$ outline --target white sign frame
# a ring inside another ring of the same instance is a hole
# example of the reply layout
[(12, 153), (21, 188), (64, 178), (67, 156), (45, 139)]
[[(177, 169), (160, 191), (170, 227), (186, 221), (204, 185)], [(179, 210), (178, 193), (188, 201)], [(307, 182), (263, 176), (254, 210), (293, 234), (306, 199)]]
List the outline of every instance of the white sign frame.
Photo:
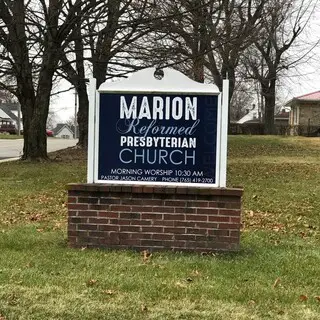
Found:
[[(104, 82), (97, 91), (96, 88), (96, 79), (91, 78), (89, 88), (88, 151), (87, 183), (109, 183), (123, 185), (153, 185), (166, 186), (170, 185), (175, 186), (200, 187), (219, 187), (223, 188), (226, 187), (227, 150), (228, 114), (229, 88), (229, 81), (224, 79), (222, 93), (214, 84), (204, 84), (193, 81), (181, 73), (173, 69), (167, 68), (163, 69), (164, 75), (163, 79), (159, 80), (154, 77), (155, 68), (147, 68), (133, 74), (130, 78), (117, 82)], [(217, 133), (216, 166), (216, 184), (198, 183), (158, 182), (143, 181), (101, 180), (98, 179), (99, 117), (99, 113), (100, 103), (99, 98), (101, 93), (146, 94), (164, 94), (197, 95), (218, 96)]]

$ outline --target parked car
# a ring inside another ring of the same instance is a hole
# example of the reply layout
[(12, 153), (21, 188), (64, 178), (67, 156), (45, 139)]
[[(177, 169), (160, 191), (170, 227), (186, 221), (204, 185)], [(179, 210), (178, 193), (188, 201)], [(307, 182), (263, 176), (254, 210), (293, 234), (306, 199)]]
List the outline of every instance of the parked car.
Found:
[(49, 137), (53, 137), (54, 135), (53, 131), (48, 129), (46, 129), (46, 135)]
[(0, 121), (0, 133), (17, 134), (17, 130), (13, 121), (12, 120), (2, 119)]

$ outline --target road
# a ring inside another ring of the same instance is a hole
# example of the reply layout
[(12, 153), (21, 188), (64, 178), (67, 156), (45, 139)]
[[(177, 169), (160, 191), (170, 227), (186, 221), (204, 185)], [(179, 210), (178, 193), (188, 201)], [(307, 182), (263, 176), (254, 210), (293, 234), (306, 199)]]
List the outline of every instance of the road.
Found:
[[(2, 160), (6, 160), (10, 158), (18, 158), (22, 155), (23, 147), (23, 139), (0, 139), (0, 161)], [(73, 139), (64, 139), (52, 138), (48, 138), (47, 141), (47, 148), (48, 152), (50, 152), (62, 149), (73, 146), (75, 146), (77, 142), (77, 140)]]

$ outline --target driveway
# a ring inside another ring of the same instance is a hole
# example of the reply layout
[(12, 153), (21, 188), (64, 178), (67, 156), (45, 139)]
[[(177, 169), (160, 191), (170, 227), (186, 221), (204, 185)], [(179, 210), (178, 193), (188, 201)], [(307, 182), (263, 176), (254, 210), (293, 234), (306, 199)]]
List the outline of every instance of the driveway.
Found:
[[(12, 158), (18, 158), (22, 156), (23, 148), (23, 139), (0, 139), (0, 161), (2, 160), (6, 160)], [(75, 146), (78, 140), (72, 139), (47, 138), (47, 148), (48, 152), (50, 152), (70, 147)]]

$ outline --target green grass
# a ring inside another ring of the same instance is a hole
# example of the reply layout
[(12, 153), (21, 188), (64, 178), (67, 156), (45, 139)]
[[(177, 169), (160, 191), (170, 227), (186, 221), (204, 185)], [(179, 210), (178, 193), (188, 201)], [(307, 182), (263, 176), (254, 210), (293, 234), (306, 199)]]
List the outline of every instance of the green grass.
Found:
[(244, 227), (242, 233), (242, 250), (236, 254), (220, 254), (203, 256), (195, 254), (154, 253), (146, 263), (140, 254), (128, 251), (89, 250), (77, 250), (68, 248), (66, 242), (66, 203), (65, 183), (85, 181), (85, 164), (80, 161), (42, 164), (0, 163), (0, 215), (0, 319), (167, 319), (287, 319), (320, 319), (320, 241), (319, 237), (320, 193), (319, 187), (320, 139), (236, 136), (229, 139), (228, 185), (244, 186)]
[(0, 134), (0, 139), (23, 139), (23, 135), (15, 135), (15, 134), (13, 135), (9, 134), (11, 135), (7, 134)]

